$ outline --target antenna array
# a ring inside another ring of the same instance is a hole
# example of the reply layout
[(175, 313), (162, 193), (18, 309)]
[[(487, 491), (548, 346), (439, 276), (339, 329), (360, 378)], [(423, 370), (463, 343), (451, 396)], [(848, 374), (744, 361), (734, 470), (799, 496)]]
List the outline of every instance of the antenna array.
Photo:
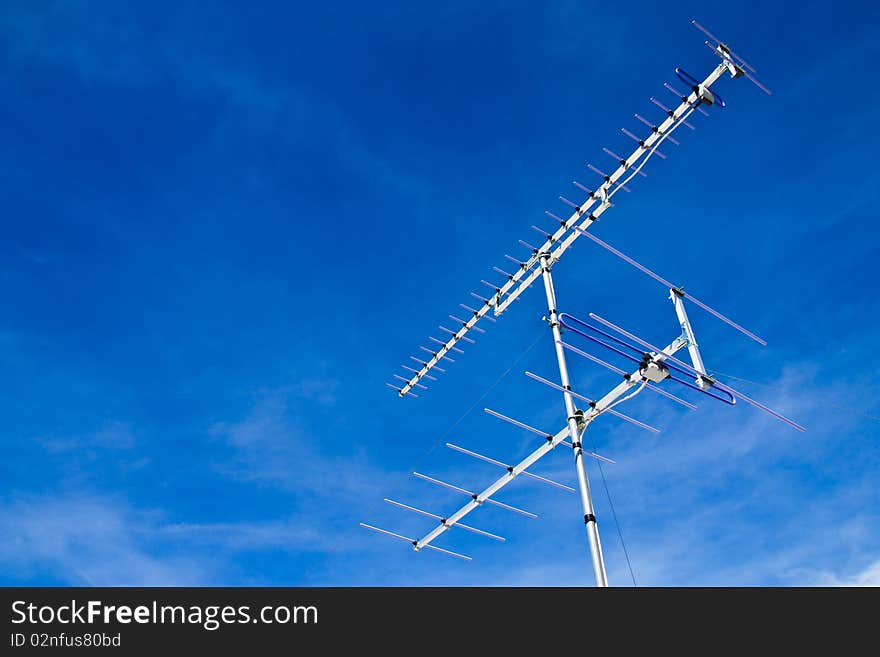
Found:
[[(727, 72), (734, 78), (745, 77), (769, 95), (770, 91), (753, 76), (754, 68), (697, 22), (691, 23), (712, 40), (706, 42), (721, 61), (701, 82), (679, 67), (675, 69), (676, 78), (687, 87), (686, 93), (666, 82), (664, 86), (680, 103), (673, 109), (654, 97), (649, 100), (666, 114), (664, 119), (656, 124), (636, 113), (634, 117), (651, 130), (643, 139), (624, 127), (621, 132), (638, 145), (626, 158), (607, 148), (601, 150), (618, 165), (609, 175), (590, 162), (586, 167), (602, 179), (594, 189), (576, 180), (580, 203), (559, 195), (559, 200), (572, 210), (566, 219), (546, 210), (545, 214), (557, 227), (551, 231), (532, 226), (545, 240), (538, 246), (518, 240), (530, 253), (522, 259), (507, 254), (505, 258), (517, 266), (511, 273), (497, 266), (492, 269), (506, 279), (497, 285), (483, 279), (481, 283), (492, 291), (488, 297), (470, 292), (482, 304), (475, 308), (461, 303), (468, 316), (448, 315), (455, 328), (439, 325), (445, 338), (429, 337), (432, 347), (419, 346), (425, 356), (409, 358), (421, 367), (402, 366), (408, 375), (393, 375), (402, 385), (388, 383), (401, 397), (417, 395), (412, 391), (427, 389), (426, 381), (436, 381), (435, 373), (445, 373), (439, 362), (456, 362), (449, 354), (464, 354), (460, 344), (476, 342), (469, 334), (486, 332), (478, 323), (484, 319), (493, 322), (539, 278), (543, 280), (548, 309), (548, 317), (556, 352), (560, 383), (528, 371), (525, 376), (564, 395), (566, 425), (550, 433), (486, 407), (486, 414), (540, 437), (541, 443), (514, 465), (447, 442), (447, 447), (463, 455), (498, 466), (505, 472), (478, 493), (415, 471), (416, 478), (467, 495), (470, 499), (449, 516), (440, 516), (394, 500), (384, 500), (395, 507), (438, 520), (437, 525), (420, 538), (410, 538), (363, 523), (362, 527), (411, 543), (416, 552), (427, 548), (470, 561), (470, 557), (435, 546), (434, 541), (455, 526), (500, 542), (503, 537), (461, 523), (464, 518), (485, 503), (534, 519), (537, 515), (499, 501), (493, 496), (521, 475), (565, 491), (579, 492), (596, 583), (601, 587), (608, 583), (584, 460), (584, 456), (613, 464), (611, 459), (583, 449), (583, 436), (590, 424), (602, 414), (611, 416), (657, 434), (661, 430), (615, 409), (647, 389), (694, 411), (697, 406), (661, 388), (667, 380), (730, 406), (742, 401), (803, 432), (803, 426), (739, 392), (716, 381), (707, 371), (685, 305), (686, 300), (764, 346), (764, 340), (588, 231), (613, 205), (612, 198), (620, 191), (630, 192), (629, 185), (636, 176), (646, 177), (643, 167), (654, 156), (665, 160), (667, 156), (657, 148), (663, 143), (680, 144), (672, 135), (680, 126), (696, 129), (688, 120), (695, 111), (708, 117), (705, 107), (726, 107), (726, 103), (711, 87)], [(592, 312), (588, 321), (558, 311), (551, 269), (581, 235), (649, 276), (667, 288), (682, 333), (661, 349)], [(623, 380), (596, 400), (571, 389), (565, 353), (577, 355), (618, 374)], [(574, 452), (578, 489), (530, 472), (529, 468), (561, 444)], [(584, 350), (584, 346), (598, 346), (635, 365), (624, 370)], [(675, 355), (684, 348), (688, 353), (690, 365)], [(573, 344), (570, 338), (563, 339), (563, 331), (586, 344)]]

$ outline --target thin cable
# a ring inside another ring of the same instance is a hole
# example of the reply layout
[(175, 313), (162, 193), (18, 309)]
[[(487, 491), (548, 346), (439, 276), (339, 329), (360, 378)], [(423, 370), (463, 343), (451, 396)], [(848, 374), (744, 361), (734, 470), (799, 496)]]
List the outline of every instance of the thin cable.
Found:
[(409, 470), (416, 470), (425, 461), (457, 426), (490, 394), (492, 390), (502, 382), (517, 364), (521, 360), (534, 348), (545, 334), (545, 330), (542, 326), (541, 332), (531, 344), (523, 352), (522, 351), (510, 365), (473, 403), (459, 418), (452, 423), (449, 427), (419, 459)]
[[(660, 138), (654, 145), (643, 160), (623, 182), (624, 185), (638, 174), (663, 141), (674, 131), (693, 113), (696, 105), (691, 105), (687, 111), (683, 113), (675, 123), (666, 130)], [(619, 186), (609, 194), (609, 197), (616, 193)]]
[(607, 406), (600, 411), (597, 416), (603, 412), (607, 411), (613, 408), (619, 404), (632, 398), (639, 394), (645, 387), (648, 381), (647, 379), (643, 379), (641, 384), (638, 389), (626, 396)]
[(608, 200), (630, 181), (634, 177), (638, 174), (666, 137), (682, 124), (685, 120), (694, 110), (697, 105), (689, 105), (689, 109), (680, 116), (676, 123), (664, 132), (659, 140), (654, 145), (640, 163), (625, 180), (619, 182), (617, 186), (607, 194)]
[(609, 504), (624, 554), (634, 587), (638, 587), (634, 573), (616, 513), (603, 469), (601, 463), (597, 460), (604, 487)]
[[(638, 586), (634, 573), (629, 555), (625, 543), (617, 514), (613, 502), (601, 462), (597, 458), (597, 462), (603, 484), (612, 514), (618, 536), (620, 541), (627, 565), (634, 587), (638, 588)], [(627, 398), (634, 396), (644, 387), (644, 382), (641, 387)], [(586, 428), (582, 433), (582, 438), (586, 437)]]

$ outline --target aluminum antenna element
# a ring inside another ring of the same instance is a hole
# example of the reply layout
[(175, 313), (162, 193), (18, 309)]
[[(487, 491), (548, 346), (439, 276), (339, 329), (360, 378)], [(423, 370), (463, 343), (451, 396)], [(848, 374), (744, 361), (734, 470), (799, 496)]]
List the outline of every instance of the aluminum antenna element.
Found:
[[(393, 506), (416, 513), (420, 515), (433, 518), (445, 523), (445, 519), (440, 516), (391, 499), (385, 498), (385, 502)], [(506, 540), (505, 538), (470, 526), (463, 523), (457, 523), (456, 526), (466, 531), (502, 542)]]
[(598, 407), (595, 401), (590, 399), (571, 390), (567, 390), (561, 386), (530, 372), (526, 371), (525, 375), (532, 379), (561, 392), (568, 392), (573, 397), (587, 402), (590, 407), (592, 408), (596, 415), (605, 412), (615, 416), (639, 427), (655, 433), (660, 433), (660, 430), (650, 426), (610, 408), (602, 408)]
[(708, 30), (695, 20), (690, 22), (699, 30), (711, 39), (714, 44), (707, 40), (706, 45), (721, 58), (734, 77), (744, 76), (748, 79), (760, 89), (768, 95), (772, 95), (772, 92), (751, 74), (756, 73), (756, 69), (749, 64), (726, 44), (712, 34)]
[[(503, 468), (511, 472), (514, 466), (502, 462), (466, 449), (450, 443), (446, 443), (447, 447), (453, 450), (480, 460)], [(570, 492), (576, 492), (574, 488), (524, 470), (520, 473), (524, 476)]]
[[(801, 432), (806, 432), (805, 428), (799, 424), (741, 393), (731, 388), (716, 381), (712, 381), (713, 386), (769, 414)], [(659, 351), (656, 347), (597, 315), (590, 313), (590, 317), (604, 325), (614, 330), (650, 350)], [(692, 372), (695, 376), (700, 377), (705, 376), (686, 363), (670, 355), (666, 355), (666, 358)]]
[[(360, 526), (375, 532), (405, 541), (412, 544), (413, 546), (417, 546), (417, 541), (413, 539), (361, 522)], [(431, 545), (426, 545), (419, 547), (427, 548), (453, 557), (467, 561), (471, 561), (473, 559), (468, 556)]]
[[(726, 45), (726, 50), (730, 56), (737, 60), (743, 67), (753, 73), (758, 72), (754, 68), (738, 55), (730, 48)], [(716, 37), (697, 21), (695, 19), (690, 22), (718, 45), (722, 45), (722, 41)]]
[(487, 497), (481, 500), (478, 494), (465, 489), (429, 476), (416, 472), (412, 472), (415, 477), (442, 487), (465, 494), (471, 497), (479, 503), (485, 502), (529, 518), (538, 518), (536, 514), (532, 513)]
[(767, 345), (766, 341), (697, 299), (680, 287), (675, 285), (599, 238), (592, 234), (576, 229), (591, 240), (634, 267), (638, 269), (663, 285), (679, 294), (701, 308), (763, 346)]
[(552, 435), (535, 428), (497, 412), (485, 407), (484, 412), (520, 428), (546, 438), (552, 439)]

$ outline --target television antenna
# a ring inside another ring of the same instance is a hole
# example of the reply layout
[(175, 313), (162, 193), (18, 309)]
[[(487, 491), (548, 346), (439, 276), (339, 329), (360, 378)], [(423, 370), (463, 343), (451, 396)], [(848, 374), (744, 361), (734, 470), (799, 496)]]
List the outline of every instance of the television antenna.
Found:
[[(667, 82), (663, 87), (678, 98), (678, 105), (672, 109), (656, 98), (649, 99), (667, 115), (658, 125), (636, 113), (633, 117), (651, 129), (643, 139), (624, 127), (620, 131), (638, 145), (626, 158), (605, 147), (602, 152), (615, 160), (617, 166), (610, 175), (591, 163), (586, 166), (603, 180), (594, 190), (575, 180), (572, 184), (587, 198), (579, 204), (560, 195), (559, 200), (572, 209), (567, 219), (546, 210), (545, 214), (559, 226), (552, 232), (532, 226), (544, 239), (540, 247), (518, 240), (531, 254), (524, 260), (508, 255), (504, 256), (517, 266), (512, 273), (495, 266), (493, 270), (507, 279), (499, 285), (484, 280), (480, 283), (491, 289), (489, 297), (470, 292), (480, 306), (460, 305), (466, 316), (448, 315), (455, 328), (439, 325), (445, 339), (429, 337), (433, 347), (419, 347), (425, 356), (409, 358), (421, 367), (402, 366), (408, 375), (393, 375), (402, 385), (386, 383), (402, 397), (417, 397), (415, 390), (427, 390), (426, 381), (436, 381), (435, 373), (445, 373), (440, 361), (455, 362), (450, 353), (463, 354), (460, 343), (474, 343), (471, 333), (484, 333), (480, 320), (494, 321), (537, 280), (542, 279), (548, 310), (544, 319), (549, 324), (555, 346), (559, 384), (532, 372), (524, 372), (531, 379), (562, 393), (567, 423), (555, 432), (541, 430), (489, 408), (483, 410), (494, 417), (542, 437), (540, 445), (514, 465), (447, 442), (447, 447), (459, 453), (501, 467), (506, 472), (480, 491), (472, 491), (414, 471), (416, 478), (467, 495), (470, 499), (449, 516), (442, 516), (390, 499), (384, 500), (393, 506), (438, 520), (437, 525), (420, 538), (411, 538), (361, 522), (362, 527), (411, 543), (415, 551), (432, 550), (469, 561), (471, 557), (436, 546), (435, 541), (454, 526), (502, 542), (503, 537), (463, 524), (461, 520), (485, 503), (531, 518), (537, 515), (496, 500), (495, 495), (519, 476), (535, 479), (552, 486), (574, 492), (573, 488), (529, 472), (529, 468), (560, 445), (572, 449), (582, 510), (596, 585), (607, 586), (607, 576), (584, 457), (614, 463), (608, 458), (583, 449), (583, 436), (590, 424), (605, 413), (655, 433), (660, 430), (618, 411), (616, 407), (647, 389), (692, 410), (697, 406), (668, 392), (660, 386), (670, 380), (730, 406), (740, 400), (803, 432), (801, 425), (740, 392), (715, 380), (708, 373), (684, 302), (690, 302), (762, 345), (767, 345), (763, 339), (588, 231), (613, 206), (612, 198), (631, 183), (652, 157), (667, 158), (658, 148), (663, 142), (680, 143), (671, 135), (682, 126), (695, 129), (688, 120), (695, 111), (708, 116), (705, 107), (726, 107), (724, 99), (711, 88), (724, 75), (748, 79), (769, 96), (771, 91), (753, 76), (756, 69), (694, 19), (691, 23), (710, 39), (705, 42), (721, 62), (701, 81), (677, 67), (674, 74), (687, 90), (683, 93)], [(662, 284), (667, 290), (682, 332), (665, 347), (659, 348), (597, 314), (590, 313), (588, 321), (559, 311), (551, 269), (576, 240), (582, 235)], [(572, 390), (566, 358), (567, 351), (620, 374), (622, 381), (596, 400)], [(563, 329), (577, 339), (601, 347), (635, 364), (626, 371), (595, 356), (563, 337)], [(675, 356), (686, 349), (690, 364)]]

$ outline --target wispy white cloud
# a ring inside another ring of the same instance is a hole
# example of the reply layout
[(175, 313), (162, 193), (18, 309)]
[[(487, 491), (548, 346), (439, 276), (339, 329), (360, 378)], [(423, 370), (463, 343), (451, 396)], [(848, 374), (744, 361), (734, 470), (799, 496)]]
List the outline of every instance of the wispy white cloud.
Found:
[(61, 454), (75, 452), (81, 456), (84, 451), (107, 450), (129, 450), (135, 447), (136, 443), (134, 432), (130, 423), (113, 420), (105, 423), (95, 430), (79, 436), (59, 436), (49, 435), (43, 436), (37, 439), (49, 453)]
[(817, 581), (818, 585), (857, 587), (880, 587), (880, 558), (868, 564), (868, 565), (861, 570), (851, 574), (842, 576), (832, 573), (821, 573)]
[(75, 497), (29, 497), (0, 505), (0, 561), (5, 581), (26, 581), (32, 576), (49, 572), (53, 578), (66, 583), (95, 586), (148, 585), (196, 585), (206, 582), (208, 565), (205, 561), (183, 551), (161, 557), (150, 537), (152, 521), (147, 514), (140, 513), (119, 502), (95, 497), (79, 496)]
[[(345, 548), (331, 531), (322, 531), (297, 517), (268, 521), (209, 523), (168, 522), (164, 511), (137, 508), (117, 498), (82, 494), (59, 496), (26, 496), (0, 505), (0, 578), (7, 583), (26, 582), (35, 577), (44, 582), (46, 578), (73, 585), (108, 586), (167, 586), (228, 584), (236, 558), (242, 554), (264, 551), (283, 552), (299, 556), (308, 552), (329, 554)], [(243, 574), (246, 581), (258, 578), (256, 574)]]
[(258, 522), (203, 523), (181, 523), (165, 525), (156, 528), (156, 533), (164, 538), (184, 542), (191, 548), (215, 550), (219, 549), (229, 552), (257, 551), (270, 549), (298, 553), (304, 551), (315, 551), (328, 552), (334, 549), (335, 543), (329, 535), (292, 518), (282, 521)]
[[(221, 447), (213, 464), (218, 472), (241, 483), (274, 488), (290, 502), (290, 511), (282, 517), (206, 522), (181, 516), (172, 509), (138, 505), (116, 494), (99, 494), (101, 483), (88, 475), (90, 464), (112, 458), (116, 468), (132, 466), (121, 456), (138, 452), (138, 431), (128, 422), (109, 421), (82, 435), (44, 436), (38, 441), (50, 456), (71, 461), (65, 467), (69, 492), (12, 495), (0, 508), (0, 576), (6, 582), (27, 582), (32, 577), (86, 585), (186, 585), (223, 584), (231, 581), (260, 582), (259, 573), (233, 573), (242, 554), (266, 551), (287, 555), (301, 565), (308, 554), (330, 556), (355, 549), (368, 539), (349, 517), (352, 504), (367, 499), (380, 499), (381, 474), (355, 452), (339, 456), (316, 441), (310, 429), (298, 419), (303, 406), (322, 408), (330, 415), (339, 383), (329, 378), (297, 380), (287, 387), (256, 392), (254, 405), (241, 417), (215, 423), (207, 432), (208, 439)], [(292, 577), (308, 577), (313, 573), (308, 569)]]
[[(829, 398), (846, 399), (858, 384), (825, 383), (810, 365), (788, 368), (775, 389), (754, 395), (805, 424), (809, 432), (800, 435), (751, 407), (715, 408), (704, 404), (696, 414), (670, 423), (674, 429), (658, 440), (613, 451), (620, 464), (607, 469), (619, 513), (627, 522), (637, 576), (647, 584), (810, 584), (819, 565), (826, 564), (835, 553), (850, 560), (878, 540), (868, 529), (872, 524), (872, 511), (865, 504), (870, 496), (867, 473), (857, 477), (835, 453), (864, 421), (854, 414), (827, 413), (822, 400)], [(837, 469), (836, 483), (817, 496), (801, 497), (808, 488), (803, 479), (830, 477), (831, 469)], [(829, 527), (825, 532), (810, 531), (804, 524), (804, 513), (815, 523)], [(606, 537), (611, 527), (604, 507)], [(607, 507), (600, 491), (599, 506)]]
[(316, 404), (331, 405), (335, 399), (336, 381), (305, 379), (283, 388), (261, 391), (254, 405), (243, 418), (216, 422), (209, 430), (213, 438), (232, 448), (230, 458), (216, 460), (215, 465), (220, 472), (240, 480), (261, 482), (309, 497), (326, 497), (338, 500), (358, 498), (365, 494), (376, 493), (377, 474), (365, 460), (349, 450), (335, 450), (334, 445), (319, 437), (314, 428), (304, 425), (299, 419), (299, 411), (304, 403), (312, 406)]

